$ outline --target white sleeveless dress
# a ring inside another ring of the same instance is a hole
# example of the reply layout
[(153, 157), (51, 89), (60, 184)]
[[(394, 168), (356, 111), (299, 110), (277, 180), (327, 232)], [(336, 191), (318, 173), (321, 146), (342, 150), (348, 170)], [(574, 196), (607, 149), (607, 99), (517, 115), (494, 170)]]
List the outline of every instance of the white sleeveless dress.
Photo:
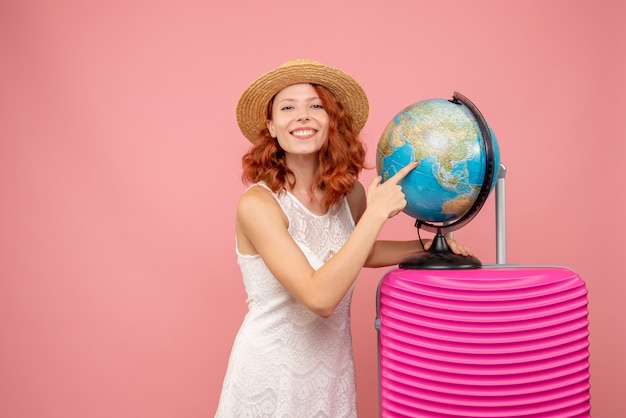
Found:
[[(351, 288), (330, 317), (324, 318), (315, 314), (291, 296), (273, 276), (259, 255), (242, 255), (236, 251), (247, 295), (248, 312), (234, 341), (216, 415), (220, 418), (249, 417), (307, 418), (320, 417), (340, 418), (357, 416), (355, 378), (350, 325)], [(289, 220), (288, 230), (314, 269), (318, 269), (341, 248), (354, 228), (354, 222), (346, 199), (321, 216), (313, 214), (289, 192), (274, 195)], [(257, 184), (266, 187), (262, 182)]]

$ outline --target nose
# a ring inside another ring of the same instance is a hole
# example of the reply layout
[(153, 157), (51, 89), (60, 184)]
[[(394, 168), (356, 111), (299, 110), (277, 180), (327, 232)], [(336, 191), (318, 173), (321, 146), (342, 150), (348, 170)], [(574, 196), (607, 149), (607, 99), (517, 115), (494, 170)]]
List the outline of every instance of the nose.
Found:
[(308, 121), (309, 119), (308, 109), (306, 108), (299, 110), (297, 121)]

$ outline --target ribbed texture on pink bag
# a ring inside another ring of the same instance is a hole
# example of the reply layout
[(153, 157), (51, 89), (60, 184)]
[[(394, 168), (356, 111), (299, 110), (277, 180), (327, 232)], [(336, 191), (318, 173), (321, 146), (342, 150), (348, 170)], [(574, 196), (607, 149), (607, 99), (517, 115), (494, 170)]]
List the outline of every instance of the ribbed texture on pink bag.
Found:
[(379, 331), (380, 411), (382, 417), (476, 417), (480, 418), (501, 417), (590, 417), (587, 289), (580, 277), (570, 269), (555, 267), (507, 267), (467, 270), (390, 270), (379, 284), (377, 327)]

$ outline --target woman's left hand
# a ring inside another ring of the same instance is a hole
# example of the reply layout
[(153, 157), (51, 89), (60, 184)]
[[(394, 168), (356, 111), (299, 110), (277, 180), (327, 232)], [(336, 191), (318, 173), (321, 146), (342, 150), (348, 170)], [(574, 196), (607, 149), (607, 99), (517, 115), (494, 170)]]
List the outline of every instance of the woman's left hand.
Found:
[[(446, 242), (453, 253), (465, 256), (472, 256), (474, 255), (471, 250), (467, 247), (459, 243), (453, 238), (446, 237)], [(424, 246), (424, 250), (427, 251), (429, 250), (432, 244), (432, 240), (425, 240)]]

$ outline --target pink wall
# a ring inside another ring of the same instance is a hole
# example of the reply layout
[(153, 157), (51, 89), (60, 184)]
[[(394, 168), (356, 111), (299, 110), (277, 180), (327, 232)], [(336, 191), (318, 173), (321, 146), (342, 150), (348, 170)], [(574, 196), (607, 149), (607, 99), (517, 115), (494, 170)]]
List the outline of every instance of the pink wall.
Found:
[[(507, 186), (510, 263), (562, 265), (578, 271), (590, 288), (593, 417), (615, 417), (626, 412), (626, 288), (623, 245), (624, 235), (623, 165), (625, 150), (626, 9), (622, 1), (435, 2), (415, 0), (374, 2), (322, 0), (316, 2), (256, 1), (205, 2), (186, 0), (139, 1), (7, 0), (0, 3), (0, 416), (13, 418), (212, 417), (233, 338), (245, 310), (245, 297), (234, 256), (233, 212), (241, 190), (239, 160), (247, 145), (237, 128), (234, 111), (239, 94), (255, 76), (289, 58), (308, 57), (343, 68), (360, 80), (371, 100), (371, 117), (363, 133), (373, 165), (375, 144), (386, 123), (401, 108), (415, 101), (462, 92), (478, 105), (497, 134), (509, 174)], [(361, 417), (374, 417), (378, 406), (374, 290), (385, 269), (364, 271), (354, 297), (353, 318)], [(492, 198), (482, 213), (457, 236), (488, 263), (495, 261)], [(413, 238), (412, 220), (402, 214), (387, 225), (384, 237)], [(367, 184), (374, 173), (368, 170), (362, 177)]]

